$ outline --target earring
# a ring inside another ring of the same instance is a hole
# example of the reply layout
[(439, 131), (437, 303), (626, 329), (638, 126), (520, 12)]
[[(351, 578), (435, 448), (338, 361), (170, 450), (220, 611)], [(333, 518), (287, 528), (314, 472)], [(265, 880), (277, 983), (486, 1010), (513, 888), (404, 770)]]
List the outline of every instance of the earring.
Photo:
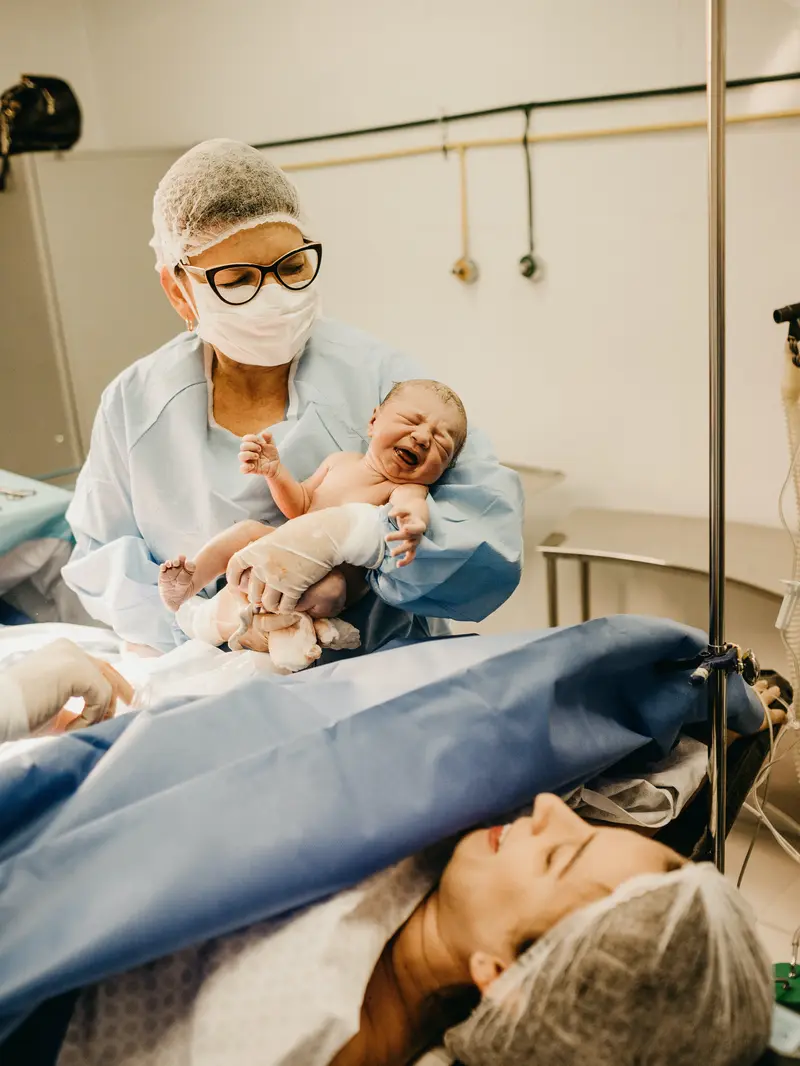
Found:
[(195, 322), (191, 319), (185, 319), (186, 331), (192, 332), (195, 328)]

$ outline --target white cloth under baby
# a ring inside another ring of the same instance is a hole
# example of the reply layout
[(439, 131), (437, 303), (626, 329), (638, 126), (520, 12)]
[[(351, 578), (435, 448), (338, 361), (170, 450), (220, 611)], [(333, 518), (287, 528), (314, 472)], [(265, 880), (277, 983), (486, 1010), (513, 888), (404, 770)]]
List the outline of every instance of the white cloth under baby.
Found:
[(266, 922), (178, 953), (107, 980), (81, 994), (57, 1066), (238, 1066), (327, 1066), (340, 1048), (358, 1031), (365, 989), (383, 948), (437, 880), (437, 863), (411, 858), (326, 901), (305, 910), (280, 923)]

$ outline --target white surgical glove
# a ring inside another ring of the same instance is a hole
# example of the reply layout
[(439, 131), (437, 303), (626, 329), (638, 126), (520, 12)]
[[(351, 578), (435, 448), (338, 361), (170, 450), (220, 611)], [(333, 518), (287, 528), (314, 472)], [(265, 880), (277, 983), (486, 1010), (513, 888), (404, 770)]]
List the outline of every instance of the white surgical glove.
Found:
[(0, 667), (0, 741), (16, 739), (39, 729), (50, 721), (71, 697), (82, 697), (85, 702), (83, 712), (70, 727), (93, 724), (115, 713), (117, 697), (129, 704), (133, 698), (131, 686), (107, 663), (95, 659), (67, 639), (60, 639), (7, 668)]
[(304, 592), (323, 578), (333, 569), (345, 563), (372, 569), (380, 565), (385, 549), (380, 509), (370, 504), (352, 503), (308, 513), (292, 520), (233, 555), (227, 568), (227, 582), (236, 589), (248, 571), (248, 598), (251, 603), (262, 605), (268, 612), (285, 613), (293, 611)]

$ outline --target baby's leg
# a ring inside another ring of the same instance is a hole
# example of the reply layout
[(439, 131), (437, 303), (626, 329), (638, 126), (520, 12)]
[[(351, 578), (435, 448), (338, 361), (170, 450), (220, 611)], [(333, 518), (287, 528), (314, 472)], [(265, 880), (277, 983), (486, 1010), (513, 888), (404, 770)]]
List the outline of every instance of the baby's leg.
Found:
[(254, 520), (245, 520), (233, 526), (214, 537), (201, 549), (194, 561), (188, 561), (185, 556), (165, 562), (160, 568), (159, 589), (163, 601), (170, 610), (175, 611), (184, 603), (214, 580), (225, 573), (229, 561), (233, 554), (272, 531), (272, 528)]

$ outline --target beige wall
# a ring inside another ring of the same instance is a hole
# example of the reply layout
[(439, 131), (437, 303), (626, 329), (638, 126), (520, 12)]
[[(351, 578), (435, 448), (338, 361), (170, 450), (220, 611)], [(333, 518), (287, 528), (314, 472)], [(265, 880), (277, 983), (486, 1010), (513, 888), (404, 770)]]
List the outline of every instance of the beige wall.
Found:
[(155, 150), (151, 152), (116, 152), (58, 157), (43, 155), (31, 158), (39, 188), (54, 289), (69, 370), (75, 394), (80, 433), (87, 447), (100, 393), (119, 372), (139, 358), (149, 354), (184, 327), (164, 296), (154, 266), (154, 255), (148, 243), (152, 234), (152, 199), (157, 183), (176, 157), (175, 151)]
[(26, 166), (16, 164), (7, 191), (0, 195), (0, 320), (2, 327), (0, 338), (0, 467), (36, 477), (75, 465), (79, 458), (79, 446), (68, 415), (49, 310), (47, 288), (41, 266), (34, 222), (35, 204)]

